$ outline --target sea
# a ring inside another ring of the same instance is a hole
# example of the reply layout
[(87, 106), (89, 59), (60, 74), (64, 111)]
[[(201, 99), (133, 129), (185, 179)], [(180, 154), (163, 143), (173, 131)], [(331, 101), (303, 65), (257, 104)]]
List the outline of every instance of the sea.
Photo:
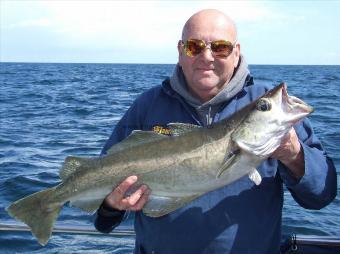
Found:
[[(29, 194), (58, 184), (60, 180), (58, 173), (64, 159), (67, 155), (86, 156), (97, 156), (116, 124), (137, 96), (147, 89), (158, 85), (173, 72), (175, 65), (157, 64), (134, 64), (40, 63), (0, 63), (0, 225), (11, 225), (18, 228), (22, 225), (13, 220), (4, 209), (12, 202)], [(314, 107), (315, 111), (310, 117), (314, 130), (337, 168), (338, 183), (340, 179), (340, 66), (270, 65), (249, 65), (250, 70), (254, 78), (255, 83), (276, 85), (283, 81), (287, 83), (289, 93), (302, 99)], [(115, 253), (119, 254), (132, 253), (134, 246), (134, 235), (127, 235), (54, 233), (46, 247), (41, 247), (28, 231), (0, 230), (0, 253)], [(286, 189), (284, 195), (283, 220), (283, 235), (288, 236), (294, 233), (306, 235), (340, 236), (340, 187), (337, 188), (338, 195), (331, 204), (320, 210), (306, 210), (298, 205)], [(80, 228), (84, 227), (93, 231), (93, 216), (74, 208), (65, 205), (55, 225), (71, 228)], [(117, 230), (133, 230), (133, 214), (130, 214)]]

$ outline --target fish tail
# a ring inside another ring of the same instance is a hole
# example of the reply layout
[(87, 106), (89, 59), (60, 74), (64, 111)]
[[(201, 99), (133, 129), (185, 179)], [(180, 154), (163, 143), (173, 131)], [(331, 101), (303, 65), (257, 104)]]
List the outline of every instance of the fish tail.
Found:
[(6, 208), (7, 212), (14, 218), (23, 222), (27, 224), (31, 229), (32, 234), (36, 237), (39, 243), (44, 246), (48, 241), (52, 233), (52, 230), (55, 222), (64, 203), (59, 203), (51, 202), (56, 195), (56, 186), (33, 194), (21, 199), (16, 201)]

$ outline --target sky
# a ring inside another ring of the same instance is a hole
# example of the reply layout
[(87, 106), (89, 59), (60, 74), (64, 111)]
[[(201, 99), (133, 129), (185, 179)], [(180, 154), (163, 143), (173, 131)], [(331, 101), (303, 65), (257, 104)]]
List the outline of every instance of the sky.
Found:
[(192, 14), (200, 10), (208, 8), (219, 9), (235, 20), (238, 30), (238, 39), (241, 44), (241, 51), (249, 64), (301, 64), (340, 65), (340, 0), (308, 1), (244, 1), (178, 1), (121, 1), (43, 0), (0, 0), (0, 62), (61, 62), (84, 63), (163, 63), (176, 64), (178, 58), (177, 43), (180, 38), (183, 25)]

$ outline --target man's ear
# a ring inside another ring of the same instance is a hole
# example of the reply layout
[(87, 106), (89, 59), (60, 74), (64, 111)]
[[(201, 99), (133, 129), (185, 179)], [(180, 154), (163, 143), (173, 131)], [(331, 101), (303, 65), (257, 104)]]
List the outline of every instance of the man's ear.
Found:
[(236, 68), (238, 65), (240, 57), (240, 45), (238, 42), (235, 46), (233, 53), (234, 53), (234, 67)]
[(177, 46), (178, 52), (180, 57), (183, 53), (183, 44), (182, 40), (179, 40)]
[(177, 45), (178, 53), (178, 64), (181, 65), (181, 59), (183, 56), (183, 44), (181, 40), (179, 40)]

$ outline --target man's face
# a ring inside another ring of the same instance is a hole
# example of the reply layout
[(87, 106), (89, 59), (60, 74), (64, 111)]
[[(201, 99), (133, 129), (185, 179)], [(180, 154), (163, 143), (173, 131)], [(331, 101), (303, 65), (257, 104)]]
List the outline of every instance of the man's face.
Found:
[[(231, 78), (234, 70), (238, 63), (240, 51), (240, 47), (237, 43), (236, 46), (228, 57), (224, 58), (218, 58), (213, 55), (209, 47), (203, 50), (199, 55), (192, 57), (187, 56), (183, 50), (183, 45), (178, 45), (179, 57), (179, 63), (182, 68), (188, 85), (191, 92), (203, 102), (205, 102), (209, 100), (217, 94)], [(228, 30), (223, 23), (219, 22), (214, 23), (212, 22), (201, 22), (201, 24), (199, 19), (194, 26), (190, 26), (185, 30), (183, 41), (190, 39), (200, 39), (205, 41), (228, 40), (234, 43), (236, 39), (233, 33)]]

